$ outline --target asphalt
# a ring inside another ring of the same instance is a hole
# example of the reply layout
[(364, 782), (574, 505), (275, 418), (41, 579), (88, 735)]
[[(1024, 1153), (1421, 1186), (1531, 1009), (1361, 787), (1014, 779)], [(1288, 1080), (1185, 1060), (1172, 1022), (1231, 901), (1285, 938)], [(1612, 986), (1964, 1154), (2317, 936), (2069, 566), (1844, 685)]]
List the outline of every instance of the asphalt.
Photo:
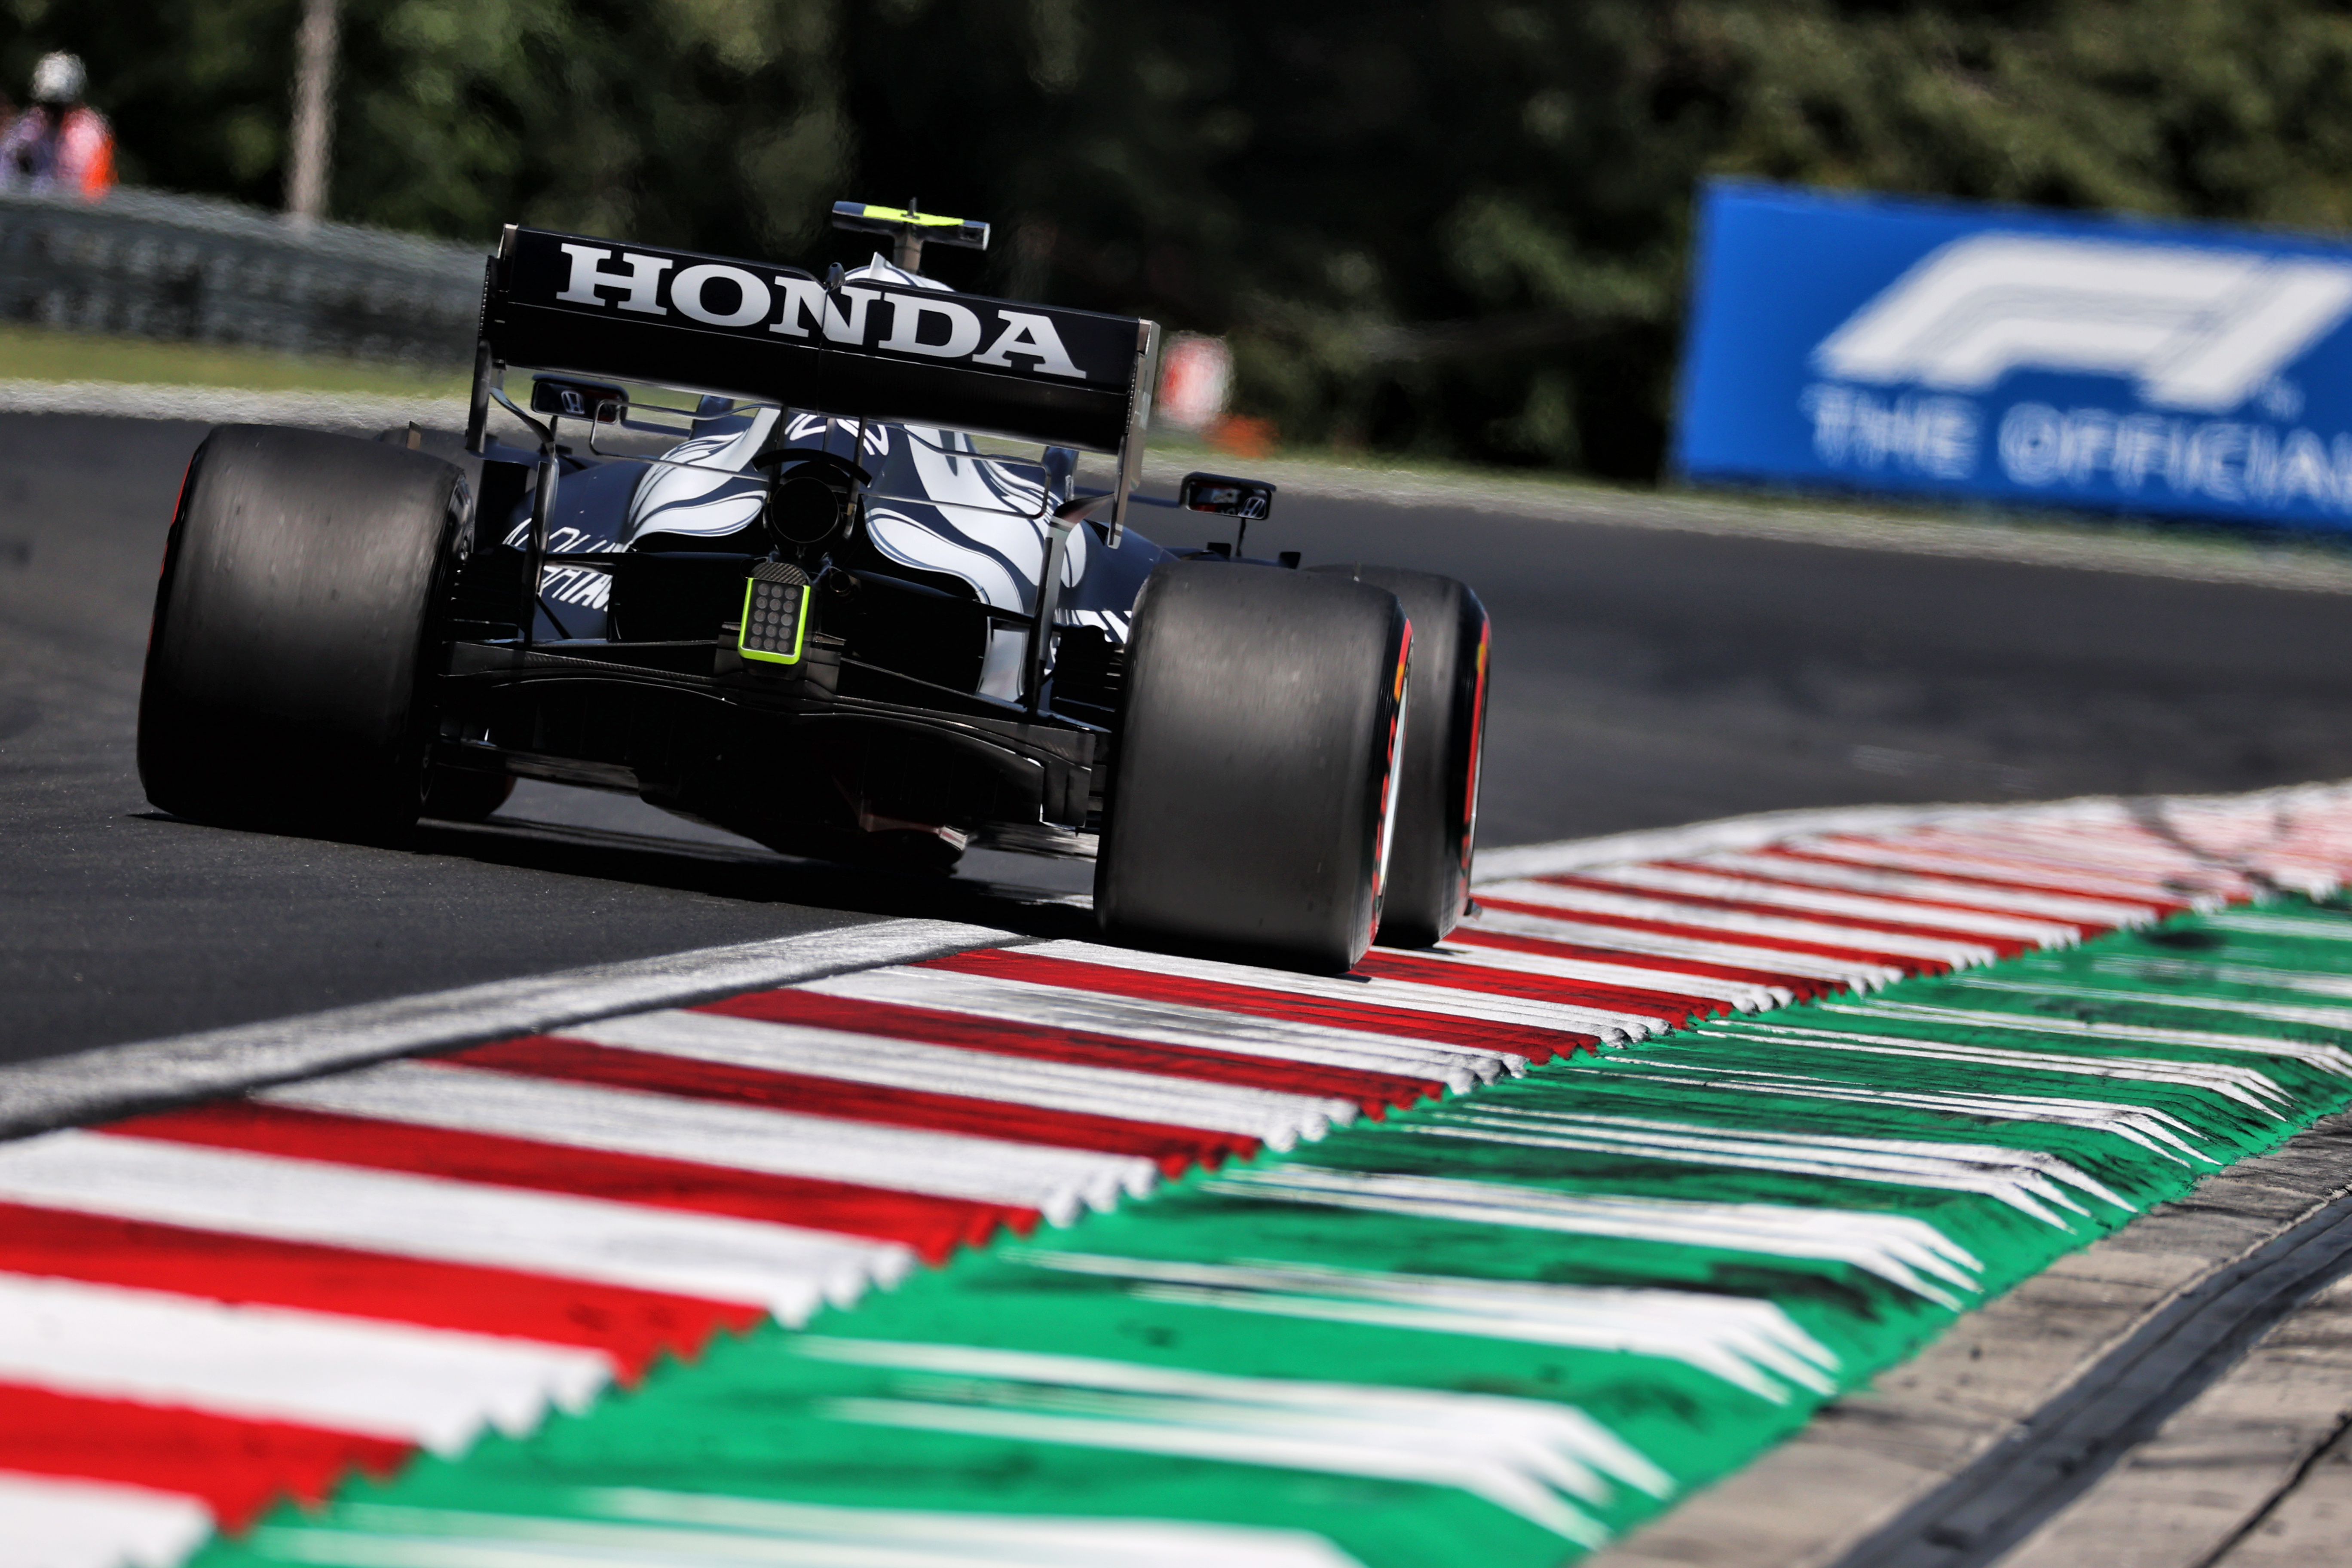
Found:
[[(2352, 597), (2055, 566), (1528, 519), (1475, 508), (1294, 498), (1250, 536), (1251, 554), (1299, 548), (1310, 561), (1368, 559), (1450, 572), (1482, 593), (1497, 627), (1481, 840), (1504, 845), (1594, 835), (1780, 807), (2247, 789), (2352, 773)], [(793, 864), (620, 798), (530, 786), (489, 827), (428, 829), (394, 848), (203, 828), (155, 814), (141, 795), (131, 756), (139, 672), (161, 543), (182, 468), (200, 425), (44, 414), (0, 417), (0, 1061), (20, 1059), (500, 978), (911, 913), (1058, 932), (1083, 920), (1066, 900), (1083, 868), (991, 856), (946, 886), (856, 876)]]

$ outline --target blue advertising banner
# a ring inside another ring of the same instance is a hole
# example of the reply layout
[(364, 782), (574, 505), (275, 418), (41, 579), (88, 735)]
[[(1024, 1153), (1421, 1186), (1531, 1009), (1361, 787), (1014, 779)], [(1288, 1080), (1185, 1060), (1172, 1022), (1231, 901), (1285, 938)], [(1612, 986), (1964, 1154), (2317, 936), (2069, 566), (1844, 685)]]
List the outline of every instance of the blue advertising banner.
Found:
[(2352, 528), (2352, 246), (2241, 230), (1808, 192), (1724, 182), (1706, 190), (1675, 457), (1690, 479), (1931, 491), (2016, 502), (2179, 513), (2298, 527)]

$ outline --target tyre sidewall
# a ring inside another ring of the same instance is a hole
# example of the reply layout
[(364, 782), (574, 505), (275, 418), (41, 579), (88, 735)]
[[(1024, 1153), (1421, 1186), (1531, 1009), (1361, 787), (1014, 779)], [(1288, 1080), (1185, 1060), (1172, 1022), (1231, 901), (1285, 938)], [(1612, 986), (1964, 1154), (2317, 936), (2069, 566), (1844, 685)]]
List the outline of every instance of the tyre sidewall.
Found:
[(469, 498), (458, 468), (416, 451), (315, 432), (223, 426), (208, 436), (192, 461), (167, 545), (142, 693), (139, 765), (151, 799), (167, 810), (205, 819), (371, 834), (414, 820), (422, 796), (431, 716), (423, 690), (433, 607), (444, 590)]
[(1369, 586), (1242, 564), (1169, 562), (1156, 570), (1138, 604), (1097, 879), (1097, 911), (1107, 929), (1127, 937), (1234, 948), (1319, 968), (1346, 967), (1368, 946), (1378, 909), (1381, 850), (1406, 635), (1404, 615), (1391, 594)]
[(1424, 947), (1443, 939), (1466, 910), (1475, 839), (1491, 631), (1482, 603), (1463, 583), (1433, 574), (1370, 565), (1311, 568), (1318, 574), (1344, 574), (1396, 594), (1413, 626), (1409, 721), (1398, 770), (1401, 797), (1388, 868), (1379, 939), (1385, 945)]

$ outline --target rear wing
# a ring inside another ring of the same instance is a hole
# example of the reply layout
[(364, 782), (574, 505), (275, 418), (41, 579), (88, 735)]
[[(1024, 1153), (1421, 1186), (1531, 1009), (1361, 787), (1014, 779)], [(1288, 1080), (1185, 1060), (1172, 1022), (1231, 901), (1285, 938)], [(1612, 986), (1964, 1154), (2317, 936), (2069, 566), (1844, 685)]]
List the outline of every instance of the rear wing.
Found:
[(1120, 455), (1121, 480), (1113, 503), (1121, 513), (1139, 470), (1160, 329), (1147, 321), (866, 280), (826, 284), (805, 270), (509, 226), (488, 268), (478, 357), (477, 411), (485, 404), (495, 366), (518, 365), (689, 387), (844, 417), (941, 426)]

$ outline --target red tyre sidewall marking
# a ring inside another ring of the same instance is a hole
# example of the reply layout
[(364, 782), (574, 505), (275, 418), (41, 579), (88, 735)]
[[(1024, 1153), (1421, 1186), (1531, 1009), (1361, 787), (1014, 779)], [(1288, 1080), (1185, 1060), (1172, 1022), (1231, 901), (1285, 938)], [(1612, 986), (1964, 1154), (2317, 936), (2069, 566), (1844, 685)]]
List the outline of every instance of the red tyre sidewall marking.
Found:
[(1462, 885), (1461, 906), (1455, 911), (1457, 919), (1468, 910), (1483, 752), (1484, 710), (1487, 689), (1491, 623), (1482, 617), (1477, 652), (1471, 731), (1471, 747), (1465, 784), (1461, 858)]
[(171, 563), (181, 541), (187, 491), (196, 461), (193, 457), (184, 470), (172, 512), (165, 542), (158, 565), (158, 600), (155, 613), (151, 616), (147, 646), (147, 657), (152, 658), (154, 636), (162, 616), (162, 594), (168, 578)]
[(1397, 657), (1396, 671), (1389, 699), (1388, 731), (1373, 857), (1370, 918), (1363, 930), (1364, 943), (1368, 946), (1381, 912), (1398, 791), (1395, 775), (1399, 742), (1403, 732), (1413, 633), (1411, 621), (1406, 619)]

